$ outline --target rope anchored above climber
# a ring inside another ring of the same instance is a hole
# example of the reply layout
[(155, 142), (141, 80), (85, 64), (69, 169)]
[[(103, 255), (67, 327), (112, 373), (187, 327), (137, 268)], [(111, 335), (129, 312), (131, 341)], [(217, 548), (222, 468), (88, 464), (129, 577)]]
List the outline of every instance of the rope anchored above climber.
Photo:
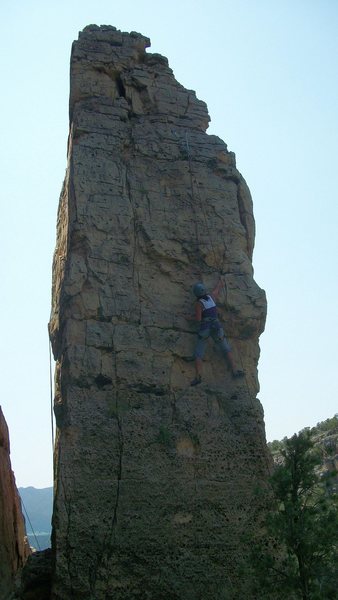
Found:
[(196, 298), (195, 309), (195, 316), (185, 315), (188, 320), (195, 320), (198, 324), (198, 340), (195, 349), (194, 357), (195, 359), (195, 377), (191, 383), (192, 387), (202, 382), (202, 375), (203, 359), (205, 352), (207, 340), (211, 337), (214, 341), (222, 350), (226, 357), (231, 369), (233, 377), (238, 378), (244, 376), (244, 372), (240, 369), (236, 369), (233, 354), (229, 343), (225, 336), (224, 331), (219, 321), (216, 303), (222, 288), (224, 284), (221, 279), (213, 290), (209, 295), (205, 286), (202, 282), (195, 283), (193, 287), (193, 292)]

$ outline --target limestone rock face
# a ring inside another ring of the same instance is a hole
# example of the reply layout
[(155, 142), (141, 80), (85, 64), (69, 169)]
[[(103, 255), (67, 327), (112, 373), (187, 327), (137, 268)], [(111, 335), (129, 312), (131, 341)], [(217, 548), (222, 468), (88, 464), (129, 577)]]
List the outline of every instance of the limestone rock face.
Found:
[[(257, 364), (259, 355), (258, 338), (264, 327), (266, 307), (265, 294), (254, 281), (251, 259), (254, 242), (254, 223), (250, 191), (235, 165), (235, 156), (217, 136), (205, 134), (209, 119), (206, 104), (176, 81), (165, 57), (145, 52), (150, 40), (137, 33), (123, 33), (110, 26), (88, 26), (73, 45), (71, 58), (70, 127), (67, 172), (60, 199), (53, 271), (53, 295), (50, 332), (56, 364), (55, 411), (57, 422), (53, 551), (55, 555), (52, 594), (53, 599), (213, 599), (242, 597), (236, 571), (240, 557), (246, 554), (241, 537), (253, 525), (257, 507), (254, 490), (265, 485), (268, 468), (262, 408), (258, 400)], [(192, 357), (197, 337), (196, 326), (183, 315), (193, 313), (192, 285), (200, 279), (212, 290), (222, 273), (224, 284), (218, 309), (238, 367), (245, 369), (246, 378), (234, 380), (224, 357), (211, 341), (205, 357), (203, 384), (190, 388), (194, 372)]]
[(15, 576), (24, 564), (30, 552), (26, 536), (24, 520), (22, 515), (19, 495), (16, 487), (15, 480), (11, 467), (10, 456), (10, 448), (8, 428), (0, 406), (0, 599), (5, 600), (9, 597), (14, 588), (14, 582)]

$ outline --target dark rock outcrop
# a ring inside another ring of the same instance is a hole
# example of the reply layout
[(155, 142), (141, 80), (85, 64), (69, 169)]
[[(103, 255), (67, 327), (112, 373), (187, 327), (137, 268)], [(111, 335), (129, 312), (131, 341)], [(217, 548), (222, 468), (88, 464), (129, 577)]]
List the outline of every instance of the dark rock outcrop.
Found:
[(16, 595), (14, 600), (50, 600), (51, 584), (52, 554), (51, 549), (46, 549), (42, 551), (33, 552), (29, 557), (21, 573), (20, 583), (17, 587)]
[[(150, 40), (137, 33), (125, 34), (111, 27), (88, 26), (73, 45), (71, 61), (70, 128), (67, 172), (59, 204), (57, 240), (53, 269), (53, 294), (50, 332), (56, 364), (55, 412), (57, 423), (53, 548), (54, 558), (52, 596), (54, 600), (84, 599), (107, 600), (138, 599), (171, 600), (244, 598), (247, 580), (238, 577), (237, 567), (246, 552), (241, 535), (254, 527), (259, 504), (255, 491), (266, 484), (268, 468), (262, 408), (257, 398), (258, 338), (264, 327), (266, 307), (264, 292), (254, 282), (251, 260), (254, 241), (254, 223), (250, 191), (235, 165), (235, 156), (218, 137), (205, 134), (209, 119), (206, 105), (176, 81), (165, 57), (145, 52)], [(207, 348), (202, 385), (192, 388), (189, 383), (193, 376), (192, 356), (196, 339), (195, 328), (181, 313), (192, 313), (192, 283), (201, 279), (212, 288), (222, 273), (224, 285), (219, 308), (238, 366), (245, 368), (246, 378), (234, 381), (223, 357), (214, 347)]]
[(14, 589), (15, 577), (23, 566), (30, 552), (29, 546), (27, 542), (24, 519), (21, 510), (21, 505), (19, 495), (16, 487), (14, 475), (11, 468), (10, 453), (10, 446), (8, 428), (0, 406), (0, 600), (5, 600), (9, 598)]

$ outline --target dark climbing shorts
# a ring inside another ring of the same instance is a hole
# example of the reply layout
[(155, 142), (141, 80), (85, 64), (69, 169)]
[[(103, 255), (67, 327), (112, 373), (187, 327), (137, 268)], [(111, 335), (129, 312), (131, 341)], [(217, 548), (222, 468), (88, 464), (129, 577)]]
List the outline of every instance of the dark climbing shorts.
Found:
[(203, 358), (205, 353), (206, 345), (208, 338), (211, 336), (215, 343), (220, 346), (224, 353), (227, 353), (231, 351), (231, 348), (225, 336), (223, 329), (220, 324), (218, 320), (213, 321), (204, 323), (202, 322), (200, 329), (198, 333), (198, 340), (196, 345), (194, 354), (195, 358)]

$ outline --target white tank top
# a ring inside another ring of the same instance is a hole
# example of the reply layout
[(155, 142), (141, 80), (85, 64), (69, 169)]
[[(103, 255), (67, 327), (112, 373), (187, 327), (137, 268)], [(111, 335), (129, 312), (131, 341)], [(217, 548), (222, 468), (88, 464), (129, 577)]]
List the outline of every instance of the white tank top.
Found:
[(208, 300), (206, 300), (201, 298), (198, 300), (202, 303), (204, 310), (205, 310), (216, 307), (216, 305), (212, 297), (210, 296), (208, 296)]

